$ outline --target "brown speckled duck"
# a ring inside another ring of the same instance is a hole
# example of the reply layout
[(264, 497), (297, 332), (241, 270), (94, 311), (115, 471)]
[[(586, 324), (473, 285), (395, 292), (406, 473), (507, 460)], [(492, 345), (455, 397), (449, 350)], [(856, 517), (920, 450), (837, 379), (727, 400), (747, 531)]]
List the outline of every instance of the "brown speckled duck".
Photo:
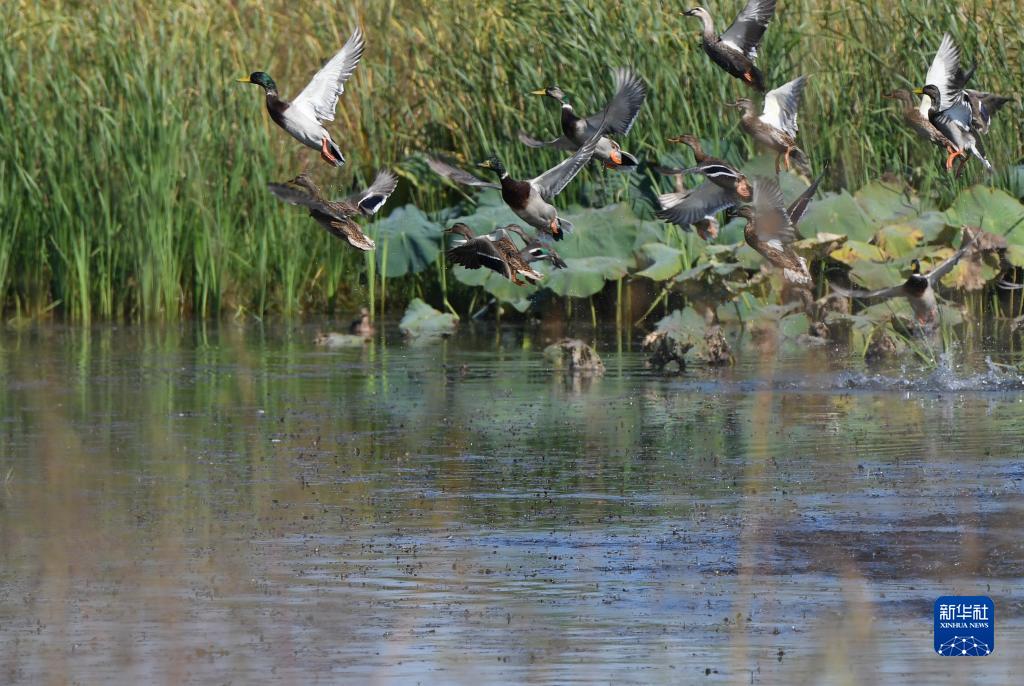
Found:
[(798, 108), (807, 80), (807, 76), (801, 76), (766, 94), (763, 111), (759, 117), (752, 101), (746, 98), (742, 98), (728, 106), (739, 108), (743, 111), (741, 126), (745, 132), (761, 145), (776, 152), (776, 171), (780, 170), (780, 160), (784, 162), (788, 171), (794, 164), (798, 171), (806, 175), (811, 174), (806, 154), (795, 144), (798, 131)]
[(454, 263), (470, 269), (486, 268), (496, 272), (518, 285), (528, 283), (537, 283), (545, 276), (531, 268), (505, 228), (499, 228), (489, 234), (475, 236), (470, 227), (463, 223), (457, 223), (444, 231), (453, 236), (447, 255)]
[(359, 216), (369, 217), (376, 213), (385, 203), (395, 189), (398, 180), (390, 171), (382, 170), (378, 174), (371, 186), (363, 191), (338, 201), (326, 200), (314, 182), (304, 173), (286, 183), (270, 183), (267, 188), (279, 199), (287, 203), (307, 208), (311, 217), (330, 233), (360, 250), (371, 251), (375, 246), (374, 241), (364, 234), (351, 218)]
[(806, 261), (793, 250), (792, 243), (798, 239), (796, 228), (786, 207), (784, 197), (777, 180), (765, 177), (756, 177), (753, 182), (753, 203), (741, 207), (737, 213), (748, 221), (744, 233), (745, 241), (770, 263), (781, 270), (786, 281), (796, 286), (811, 286), (813, 282)]

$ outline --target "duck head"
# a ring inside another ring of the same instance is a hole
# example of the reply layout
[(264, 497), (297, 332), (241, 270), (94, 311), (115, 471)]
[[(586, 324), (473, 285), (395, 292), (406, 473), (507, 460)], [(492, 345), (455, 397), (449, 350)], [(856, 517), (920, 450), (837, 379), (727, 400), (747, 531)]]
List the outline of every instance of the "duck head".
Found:
[(444, 230), (444, 234), (452, 234), (460, 236), (468, 240), (474, 238), (474, 234), (468, 225), (460, 222)]
[(752, 114), (757, 112), (752, 101), (748, 98), (740, 98), (732, 103), (726, 103), (725, 106), (733, 108), (740, 109), (745, 114)]
[(500, 178), (504, 178), (507, 176), (507, 172), (504, 166), (497, 156), (492, 155), (482, 162), (478, 163), (477, 167), (491, 170), (497, 174)]
[(891, 92), (883, 94), (882, 97), (889, 99), (897, 100), (905, 104), (913, 105), (913, 98), (911, 92), (905, 89), (898, 89)]
[(755, 212), (752, 205), (744, 205), (738, 208), (734, 208), (728, 212), (727, 211), (726, 217), (730, 220), (736, 217), (741, 217), (749, 221), (753, 221), (755, 217)]
[(941, 106), (941, 94), (937, 86), (932, 84), (928, 84), (920, 88), (914, 90), (914, 94), (919, 95), (924, 95), (929, 97), (931, 102), (932, 107), (937, 108)]
[(531, 92), (532, 95), (545, 96), (552, 98), (562, 104), (567, 104), (565, 94), (557, 85), (553, 85), (546, 88), (537, 90)]
[(252, 83), (260, 86), (267, 92), (277, 93), (276, 84), (269, 74), (258, 71), (251, 73), (249, 76), (236, 80), (241, 83)]
[(702, 21), (704, 33), (709, 36), (714, 34), (713, 20), (709, 12), (702, 7), (697, 6), (684, 12), (684, 16), (690, 16), (699, 18)]
[(698, 138), (694, 135), (688, 133), (668, 138), (667, 142), (675, 144), (684, 144), (692, 148), (699, 147), (700, 144)]

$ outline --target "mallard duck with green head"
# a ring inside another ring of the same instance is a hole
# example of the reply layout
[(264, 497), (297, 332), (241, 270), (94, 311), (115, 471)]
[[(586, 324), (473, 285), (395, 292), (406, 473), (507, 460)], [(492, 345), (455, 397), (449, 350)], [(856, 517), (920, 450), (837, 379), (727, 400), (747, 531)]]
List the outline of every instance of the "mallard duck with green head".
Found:
[(320, 152), (322, 159), (333, 166), (342, 167), (346, 159), (322, 123), (334, 120), (338, 98), (344, 91), (344, 84), (351, 76), (358, 65), (364, 49), (364, 40), (361, 30), (357, 27), (341, 50), (320, 69), (305, 88), (290, 102), (281, 98), (275, 81), (265, 72), (257, 71), (238, 81), (258, 85), (265, 90), (267, 109), (273, 121), (304, 145)]
[(716, 33), (712, 16), (704, 7), (696, 7), (683, 13), (687, 16), (692, 16), (700, 18), (703, 24), (702, 39), (702, 46), (707, 55), (720, 67), (759, 92), (765, 92), (763, 73), (756, 67), (757, 48), (769, 23), (774, 15), (776, 0), (749, 0), (744, 8), (731, 25), (720, 35)]
[(759, 116), (753, 102), (747, 98), (741, 98), (727, 106), (742, 109), (741, 128), (759, 144), (776, 152), (776, 173), (780, 168), (780, 159), (788, 170), (795, 166), (800, 173), (810, 176), (809, 163), (805, 154), (795, 143), (798, 132), (798, 109), (807, 80), (807, 76), (801, 76), (766, 94), (762, 113)]
[(543, 279), (544, 275), (532, 268), (512, 239), (506, 227), (501, 227), (488, 234), (476, 236), (467, 224), (457, 223), (444, 231), (452, 236), (450, 247), (446, 254), (452, 262), (469, 269), (487, 268), (500, 274), (517, 285), (534, 284)]
[(960, 66), (960, 51), (949, 34), (945, 34), (927, 72), (924, 86), (915, 90), (915, 94), (922, 96), (919, 108), (920, 114), (948, 141), (946, 165), (947, 171), (951, 171), (956, 158), (960, 158), (957, 174), (961, 173), (967, 161), (969, 153), (978, 159), (990, 174), (993, 169), (985, 154), (980, 141), (981, 135), (989, 130), (991, 116), (1006, 104), (1009, 99), (988, 92), (966, 89), (966, 85), (975, 72), (974, 68), (966, 72)]
[(519, 226), (515, 224), (508, 224), (504, 228), (520, 237), (524, 243), (524, 247), (520, 250), (520, 254), (527, 263), (532, 264), (539, 262), (548, 262), (556, 269), (565, 269), (567, 265), (550, 242), (541, 241), (538, 237), (529, 235)]
[(279, 199), (286, 203), (307, 208), (311, 217), (330, 233), (360, 250), (370, 251), (375, 248), (374, 241), (364, 234), (352, 218), (359, 216), (370, 217), (382, 207), (393, 192), (397, 184), (397, 178), (389, 170), (381, 170), (367, 189), (341, 200), (333, 201), (325, 199), (317, 185), (304, 173), (286, 183), (270, 183), (267, 188)]
[(428, 158), (428, 166), (437, 174), (452, 181), (469, 186), (500, 189), (503, 200), (510, 209), (529, 225), (557, 240), (561, 240), (565, 233), (571, 232), (572, 224), (560, 216), (550, 201), (562, 191), (591, 159), (602, 136), (601, 128), (571, 156), (539, 176), (526, 180), (514, 179), (497, 156), (492, 156), (477, 165), (482, 168), (490, 170), (499, 177), (499, 183), (488, 182), (468, 172), (433, 158)]
[[(520, 131), (519, 136), (522, 143), (533, 148), (551, 147), (562, 150), (575, 151), (589, 140), (602, 124), (606, 134), (628, 135), (646, 98), (646, 87), (640, 77), (631, 69), (623, 67), (614, 69), (615, 93), (603, 110), (586, 118), (576, 114), (565, 93), (557, 85), (534, 91), (533, 95), (546, 96), (560, 103), (562, 136), (548, 141), (541, 141)], [(593, 156), (609, 168), (630, 171), (637, 167), (639, 163), (635, 156), (623, 150), (620, 144), (605, 134), (599, 141)]]
[(898, 285), (887, 288), (871, 291), (844, 288), (830, 283), (832, 290), (837, 294), (844, 297), (867, 300), (883, 300), (896, 297), (905, 297), (913, 310), (918, 324), (925, 330), (933, 329), (938, 323), (938, 308), (935, 293), (935, 287), (944, 276), (950, 272), (973, 245), (975, 237), (973, 231), (967, 227), (963, 227), (961, 247), (949, 257), (938, 264), (930, 272), (922, 273), (920, 261), (916, 258), (911, 261), (911, 272), (906, 281)]

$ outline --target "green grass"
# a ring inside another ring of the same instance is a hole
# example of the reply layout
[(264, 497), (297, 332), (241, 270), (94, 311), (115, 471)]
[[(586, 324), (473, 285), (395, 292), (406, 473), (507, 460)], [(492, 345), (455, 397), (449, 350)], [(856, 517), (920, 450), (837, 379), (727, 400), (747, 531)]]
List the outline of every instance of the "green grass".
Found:
[[(406, 165), (395, 206), (410, 201), (431, 212), (451, 204), (460, 197), (408, 161), (422, 151), (440, 151), (469, 162), (496, 151), (514, 173), (532, 176), (556, 160), (555, 154), (524, 149), (515, 139), (516, 130), (555, 134), (557, 114), (551, 103), (526, 93), (556, 80), (582, 109), (591, 109), (610, 94), (609, 67), (631, 62), (648, 81), (651, 97), (624, 147), (652, 159), (669, 150), (664, 138), (687, 131), (732, 142), (743, 156), (751, 152), (737, 128), (735, 113), (720, 106), (741, 94), (741, 85), (713, 66), (699, 49), (698, 22), (682, 16), (683, 3), (594, 1), (470, 3), (463, 0), (269, 3), (33, 2), (19, 0), (0, 8), (0, 304), (6, 313), (34, 315), (50, 311), (78, 321), (330, 312), (366, 301), (373, 278), (364, 257), (346, 249), (297, 211), (279, 204), (263, 190), (267, 181), (289, 178), (310, 162), (325, 183), (344, 189), (368, 181), (379, 166)], [(981, 178), (976, 165), (958, 182), (940, 173), (941, 153), (912, 138), (881, 93), (919, 80), (944, 31), (949, 30), (978, 67), (977, 85), (1006, 94), (1019, 90), (1024, 34), (1015, 2), (782, 1), (760, 56), (769, 84), (778, 85), (802, 72), (812, 76), (801, 118), (801, 140), (815, 165), (832, 162), (829, 188), (856, 187), (891, 170), (944, 199)], [(273, 73), (286, 97), (294, 95), (316, 67), (339, 47), (357, 21), (366, 31), (369, 48), (330, 125), (350, 163), (336, 175), (269, 122), (258, 88), (233, 82), (256, 68)], [(1003, 169), (1016, 162), (1022, 148), (1018, 102), (1000, 116), (986, 142), (995, 166)], [(396, 305), (424, 288), (438, 294), (444, 283), (434, 269), (388, 288), (387, 303)], [(711, 4), (714, 16), (735, 16), (740, 0)], [(626, 178), (613, 178), (613, 197), (629, 191)], [(579, 183), (568, 190), (566, 202), (579, 200)]]

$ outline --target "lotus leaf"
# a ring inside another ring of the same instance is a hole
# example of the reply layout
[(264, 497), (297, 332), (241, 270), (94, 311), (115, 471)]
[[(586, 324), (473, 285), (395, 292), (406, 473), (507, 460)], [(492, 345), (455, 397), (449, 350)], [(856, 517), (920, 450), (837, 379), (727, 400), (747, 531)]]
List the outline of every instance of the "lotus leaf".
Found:
[(458, 317), (450, 313), (443, 313), (435, 309), (420, 299), (415, 297), (409, 304), (399, 324), (399, 328), (402, 334), (411, 338), (428, 337), (432, 338), (451, 335), (456, 329), (458, 322)]
[(596, 256), (583, 258), (566, 258), (567, 268), (552, 271), (542, 284), (558, 295), (576, 297), (588, 297), (601, 291), (608, 280), (619, 280), (627, 275), (631, 260), (613, 257)]
[(893, 224), (880, 229), (875, 236), (875, 245), (888, 256), (897, 258), (905, 256), (915, 249), (924, 238), (924, 232), (919, 228), (910, 225), (900, 224)]
[(813, 232), (825, 231), (845, 235), (852, 241), (856, 240), (866, 242), (873, 237), (876, 225), (849, 193), (845, 191), (839, 194), (830, 194), (809, 204), (806, 212), (799, 225), (802, 233), (807, 236)]
[(649, 243), (641, 247), (641, 251), (651, 263), (644, 269), (636, 273), (636, 276), (647, 278), (657, 281), (664, 281), (677, 275), (683, 268), (682, 251), (661, 243)]
[(370, 232), (377, 244), (375, 255), (378, 270), (388, 278), (397, 277), (410, 273), (419, 273), (434, 263), (440, 250), (441, 226), (433, 222), (419, 209), (411, 204), (396, 209), (386, 218), (374, 225)]
[(947, 212), (947, 221), (955, 226), (967, 225), (980, 227), (984, 229), (1007, 237), (1013, 243), (1024, 243), (1024, 228), (1020, 228), (1024, 221), (1024, 206), (1015, 198), (1004, 191), (986, 186), (976, 185), (962, 192)]

